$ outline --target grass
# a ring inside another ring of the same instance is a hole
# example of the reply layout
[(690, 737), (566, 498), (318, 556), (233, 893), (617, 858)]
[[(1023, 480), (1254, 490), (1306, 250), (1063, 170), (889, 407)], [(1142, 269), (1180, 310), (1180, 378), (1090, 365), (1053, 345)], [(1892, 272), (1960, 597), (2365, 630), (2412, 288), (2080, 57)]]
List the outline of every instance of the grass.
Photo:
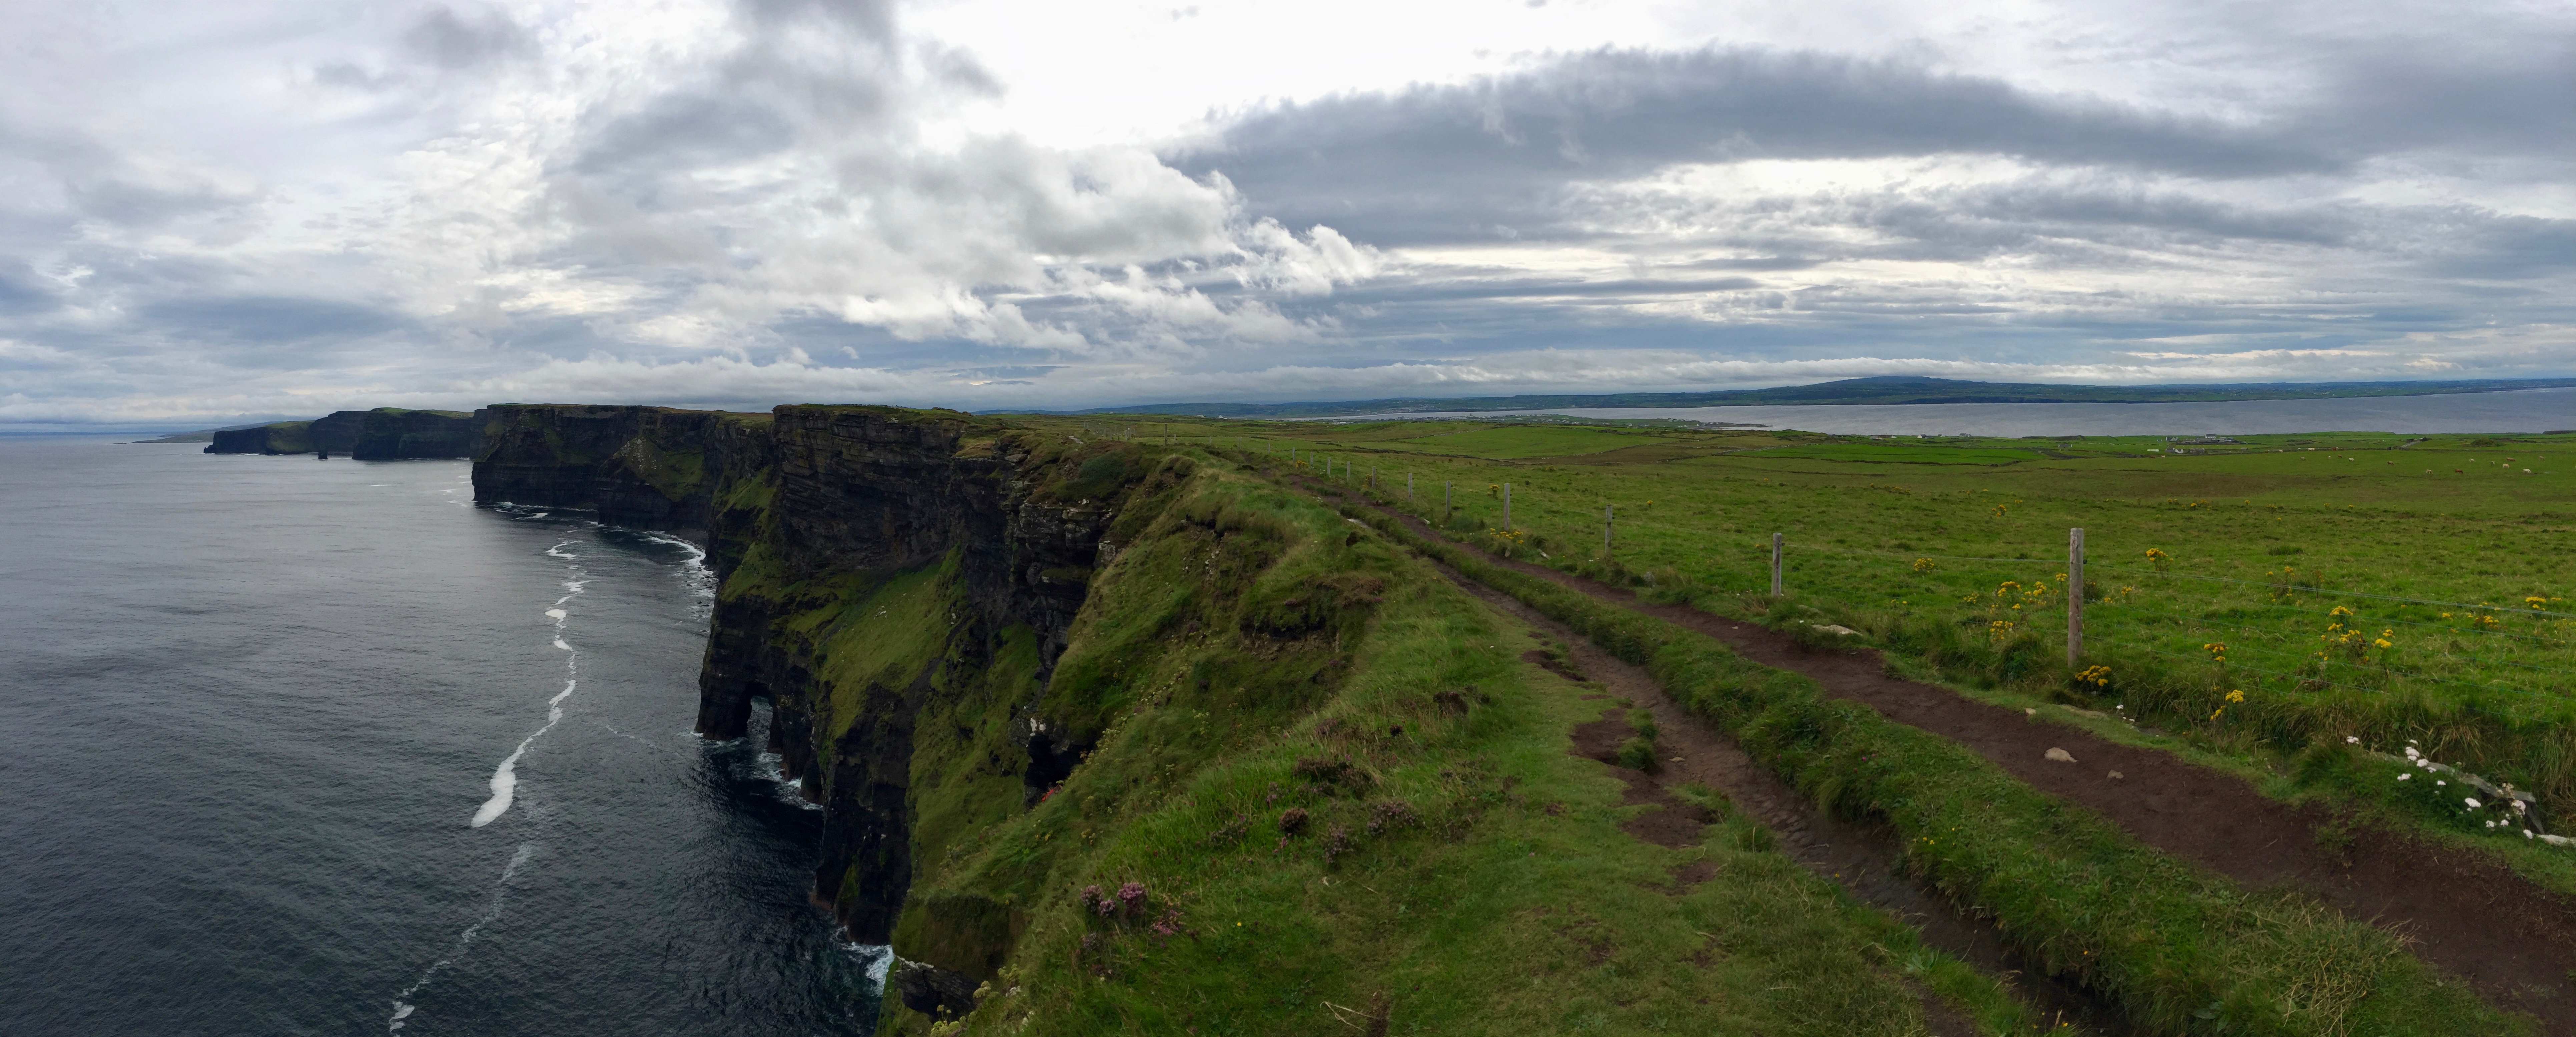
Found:
[[(1366, 528), (1248, 470), (1291, 435), (1301, 455), (1383, 472), (1378, 495), (1404, 504), (1401, 473), (1418, 473), (1415, 509), (1488, 547), (1788, 626), (1840, 620), (1903, 652), (1897, 662), (1997, 700), (2125, 706), (2169, 725), (2169, 734), (2052, 712), (2244, 771), (2277, 795), (2333, 793), (2545, 868), (2545, 848), (2433, 823), (2436, 807), (2383, 762), (2325, 739), (2358, 723), (2383, 748), (2412, 737), (2481, 767), (2566, 730), (2546, 716), (2500, 720), (2417, 684), (2265, 688), (2195, 724), (2213, 675), (2128, 661), (2224, 618), (2303, 637), (2301, 603), (2329, 591), (2456, 593), (2481, 581), (2565, 582), (2566, 562), (2426, 564), (2398, 540), (2408, 527), (2479, 545), (2560, 534), (2575, 480), (2550, 474), (2407, 484), (2332, 456), (2492, 452), (2502, 445), (2341, 435), (2174, 448), (2154, 440), (1872, 442), (1795, 434), (1458, 423), (1131, 423), (1086, 419), (978, 420), (961, 455), (1018, 457), (1032, 500), (1113, 503), (1115, 556), (1077, 577), (1091, 589), (1051, 672), (1028, 629), (980, 630), (949, 611), (960, 593), (954, 557), (915, 572), (796, 577), (766, 475), (728, 472), (711, 509), (730, 554), (723, 601), (764, 611), (817, 672), (824, 717), (909, 739), (910, 888), (894, 931), (896, 951), (984, 983), (977, 1012), (940, 1032), (1599, 1032), (1922, 1033), (1927, 992), (1990, 1034), (2029, 1033), (2041, 1023), (2000, 982), (1923, 947), (1912, 931), (1797, 867), (1713, 792), (1683, 791), (1722, 819), (1679, 851), (1627, 837), (1619, 781), (1566, 751), (1569, 729), (1604, 707), (1521, 656), (1529, 632), (1467, 598), (1412, 554), (1426, 551), (1521, 598), (1651, 671), (1684, 703), (1823, 805), (1896, 828), (1916, 872), (1988, 917), (2041, 967), (2086, 981), (2157, 1032), (2302, 1035), (2512, 1033), (2523, 1027), (2424, 967), (2389, 936), (2294, 895), (2244, 890), (2150, 850), (2092, 814), (2039, 795), (1960, 747), (1823, 697), (1803, 678), (1750, 665), (1712, 641), (1384, 528)], [(2113, 679), (2080, 686), (2049, 652), (2044, 619), (1987, 634), (2004, 614), (2044, 612), (2067, 525), (2087, 525), (2095, 559), (2159, 547), (2165, 580), (2293, 559), (2328, 570), (2311, 588), (2246, 600), (2142, 590), (2100, 608), (2096, 637)], [(1031, 724), (1092, 748), (1068, 779), (1029, 803), (1018, 774)], [(1774, 529), (1791, 532), (1793, 600), (1753, 598)], [(2198, 627), (2125, 626), (2120, 608), (2187, 613)], [(884, 1031), (921, 1034), (935, 1024), (887, 998)], [(1618, 553), (1599, 552), (1603, 504), (1619, 508)], [(1700, 861), (1715, 877), (1684, 889), (1673, 872)], [(1502, 482), (1515, 486), (1511, 535), (1500, 523)], [(1437, 509), (1439, 482), (1460, 484), (1455, 511)], [(826, 774), (836, 739), (817, 717)]]
[[(835, 723), (852, 689), (927, 683), (926, 703), (911, 725), (912, 886), (895, 932), (898, 953), (970, 974), (986, 988), (967, 1032), (1294, 1034), (1341, 1031), (1404, 1033), (1615, 1033), (1924, 1034), (1927, 996), (1995, 1034), (2035, 1032), (2042, 1024), (1997, 981), (1921, 945), (1910, 930), (1787, 860), (1741, 816), (1711, 825), (1701, 845), (1668, 850), (1622, 833), (1621, 784), (1597, 763), (1567, 754), (1571, 727), (1600, 713), (1577, 686), (1519, 657), (1532, 641), (1526, 628), (1481, 607), (1407, 552), (1316, 503), (1184, 450), (1100, 443), (1043, 460), (1082, 482), (1110, 478), (1089, 460), (1113, 455), (1131, 476), (1115, 542), (1050, 676), (1026, 628), (983, 632), (938, 621), (957, 591), (954, 559), (912, 572), (789, 581), (762, 545), (733, 568), (724, 593), (772, 603), (777, 632), (812, 655)], [(1066, 781), (1024, 806), (1013, 738), (1019, 716), (1077, 735), (1095, 748)], [(756, 526), (769, 490), (734, 487), (717, 511)], [(887, 998), (883, 1033), (920, 1033), (935, 1023)], [(1083, 894), (1139, 884), (1137, 905), (1102, 915)], [(1714, 878), (1682, 888), (1673, 870), (1699, 860), (1715, 865)], [(1294, 833), (1280, 827), (1289, 810), (1305, 811)]]
[(2406, 954), (2396, 938), (2296, 894), (2246, 891), (2142, 845), (2096, 815), (2037, 793), (1968, 750), (1849, 703), (1827, 700), (1810, 680), (1745, 662), (1715, 641), (1418, 537), (1371, 513), (1383, 530), (1574, 627), (1616, 654), (1645, 665), (1684, 706), (1730, 733), (1754, 757), (1839, 814), (1884, 821), (1905, 841), (1909, 864), (1952, 897), (1992, 916), (2008, 940), (2053, 974), (2071, 976), (2116, 998), (2132, 1021), (2153, 1030), (2273, 1034), (2515, 1033), (2519, 1026)]
[[(2436, 757), (2566, 804), (2576, 829), (2576, 685), (2576, 536), (2576, 436), (2274, 435), (2206, 445), (2136, 437), (2049, 440), (1881, 439), (1778, 433), (1655, 431), (1653, 448), (1558, 457), (1391, 455), (1385, 445), (1438, 443), (1448, 422), (1387, 423), (1353, 427), (1265, 423), (1258, 433), (1297, 433), (1299, 450), (1382, 470), (1379, 495), (1499, 550), (1734, 615), (1768, 616), (1770, 533), (1785, 533), (1791, 610), (1771, 620), (1842, 623), (1921, 663), (1924, 672), (1978, 693), (2050, 698), (2124, 714), (2222, 754), (2286, 760), (2309, 746), (2356, 736), (2384, 752), (2414, 741)], [(2109, 678), (2077, 682), (2062, 656), (2068, 527), (2087, 530), (2086, 660)], [(1536, 446), (1564, 430), (1492, 426), (1479, 433)], [(1512, 533), (1503, 537), (1500, 498), (1485, 487), (1513, 484)], [(1601, 552), (1602, 506), (1616, 506), (1616, 552)], [(2515, 849), (2527, 873), (2564, 871)], [(1457, 484), (1454, 509), (1441, 509), (1441, 484)]]

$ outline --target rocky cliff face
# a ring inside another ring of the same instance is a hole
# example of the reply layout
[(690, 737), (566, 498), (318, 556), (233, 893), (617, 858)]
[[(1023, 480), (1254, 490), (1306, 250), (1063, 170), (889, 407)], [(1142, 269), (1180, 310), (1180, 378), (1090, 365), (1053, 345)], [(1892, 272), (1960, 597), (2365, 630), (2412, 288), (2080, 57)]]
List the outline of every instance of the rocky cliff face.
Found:
[(460, 412), (379, 408), (373, 410), (337, 412), (313, 423), (314, 447), (359, 460), (438, 458), (466, 458), (474, 455), (480, 426), (470, 414)]
[(630, 406), (503, 404), (481, 409), (472, 418), (479, 441), (473, 456), (476, 500), (481, 503), (512, 503), (595, 510), (603, 523), (673, 532), (706, 544), (713, 490), (730, 468), (766, 468), (768, 416)]
[(364, 460), (470, 457), (474, 453), (480, 427), (473, 415), (457, 412), (380, 408), (367, 411), (341, 411), (313, 421), (281, 422), (257, 428), (216, 432), (205, 453), (293, 454), (315, 452)]
[[(910, 883), (917, 718), (964, 698), (1043, 687), (1046, 669), (1063, 649), (1122, 492), (1142, 473), (1127, 453), (1095, 444), (1077, 457), (988, 418), (866, 407), (788, 406), (764, 416), (618, 406), (500, 405), (477, 412), (483, 441), (474, 458), (477, 501), (596, 510), (604, 523), (671, 531), (704, 544), (722, 585), (703, 661), (698, 731), (713, 739), (743, 737), (757, 700), (772, 705), (766, 740), (806, 796), (827, 808), (814, 892), (861, 942), (887, 941)], [(995, 794), (1015, 809), (1064, 776), (1083, 748), (1074, 737), (1021, 717), (1014, 732), (1019, 758), (992, 762), (1012, 779)]]
[(202, 452), (212, 454), (287, 454), (311, 452), (310, 426), (313, 422), (298, 421), (274, 423), (253, 428), (216, 431), (210, 443)]

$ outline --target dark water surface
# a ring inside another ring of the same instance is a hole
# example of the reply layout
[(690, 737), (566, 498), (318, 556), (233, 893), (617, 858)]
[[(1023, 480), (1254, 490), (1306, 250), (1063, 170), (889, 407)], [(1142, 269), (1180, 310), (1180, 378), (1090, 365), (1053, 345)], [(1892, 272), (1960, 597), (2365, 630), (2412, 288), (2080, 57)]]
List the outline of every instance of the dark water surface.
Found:
[(221, 1034), (863, 1034), (874, 1015), (879, 950), (836, 945), (828, 918), (805, 900), (820, 816), (785, 797), (753, 740), (709, 745), (689, 733), (711, 584), (694, 547), (561, 514), (473, 508), (466, 463), (203, 455), (194, 447), (0, 439), (0, 952), (0, 1032), (12, 1035)]
[(1866, 405), (1765, 405), (1682, 408), (1573, 408), (1522, 411), (1391, 414), (1377, 417), (1414, 418), (1558, 414), (1584, 417), (1705, 421), (1850, 435), (1952, 435), (2002, 437), (2292, 434), (2326, 432), (2455, 433), (2524, 433), (2576, 429), (2576, 389), (2561, 388), (2436, 395), (2157, 403), (2033, 403)]

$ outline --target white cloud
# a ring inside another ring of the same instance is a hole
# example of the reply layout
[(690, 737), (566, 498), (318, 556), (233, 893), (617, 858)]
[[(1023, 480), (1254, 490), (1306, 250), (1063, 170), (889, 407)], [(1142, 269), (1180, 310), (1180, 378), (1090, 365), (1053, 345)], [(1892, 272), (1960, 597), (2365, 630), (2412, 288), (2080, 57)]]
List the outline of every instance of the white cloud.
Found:
[(1874, 373), (2111, 382), (2576, 374), (2568, 285), (2576, 270), (2576, 159), (2565, 113), (2519, 101), (2570, 86), (2554, 49), (2576, 22), (2553, 8), (2162, 7), (2064, 0), (1993, 12), (1914, 0), (1823, 4), (1319, 4), (1207, 6), (1202, 12), (940, 0), (907, 7), (798, 0), (456, 3), (378, 9), (275, 0), (245, 5), (144, 4), (122, 19), (63, 4), (12, 10), (18, 57), (0, 80), (0, 420), (198, 420), (392, 403), (469, 406), (506, 396), (751, 403), (831, 398), (979, 406), (1746, 385)]

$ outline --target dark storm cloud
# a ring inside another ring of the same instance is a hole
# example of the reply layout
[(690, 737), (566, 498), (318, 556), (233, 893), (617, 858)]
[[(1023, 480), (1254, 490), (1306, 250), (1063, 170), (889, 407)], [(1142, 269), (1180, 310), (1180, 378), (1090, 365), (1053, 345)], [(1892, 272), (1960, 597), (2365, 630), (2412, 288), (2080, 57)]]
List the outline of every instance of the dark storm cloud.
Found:
[(1491, 280), (1449, 279), (1434, 283), (1366, 285), (1338, 292), (1336, 297), (1346, 301), (1365, 303), (1382, 300), (1401, 300), (1407, 303), (1453, 300), (1499, 299), (1556, 299), (1575, 300), (1591, 298), (1644, 299), (1666, 296), (1689, 296), (1763, 288), (1763, 283), (1750, 277), (1689, 279), (1656, 279), (1642, 278), (1583, 280), (1539, 278), (1516, 278)]
[(1173, 156), (1187, 169), (1223, 172), (1260, 211), (1290, 223), (1331, 222), (1398, 239), (1486, 233), (1499, 221), (1555, 224), (1554, 189), (1567, 181), (1619, 181), (1675, 164), (1750, 159), (1853, 159), (1964, 153), (2007, 155), (2053, 164), (2122, 166), (2206, 177), (2237, 177), (2332, 170), (2346, 160), (2335, 153), (2267, 133), (2107, 104), (2046, 97), (1991, 78), (1937, 74), (1906, 63), (1803, 53), (1717, 49), (1679, 53), (1603, 50), (1468, 84), (1418, 87), (1397, 93), (1349, 95), (1259, 110), (1230, 123), (1215, 148)]
[[(2338, 63), (2320, 102), (2233, 124), (2031, 91), (1997, 79), (1937, 73), (1900, 61), (1772, 51), (1715, 49), (1680, 53), (1604, 49), (1485, 80), (1266, 107), (1236, 117), (1211, 144), (1172, 156), (1184, 169), (1225, 174), (1257, 212), (1293, 225), (1324, 221), (1380, 244), (1581, 234), (1591, 213), (1567, 192), (1569, 185), (1625, 181), (1674, 165), (1765, 159), (1810, 160), (1996, 155), (2044, 166), (2102, 169), (2125, 175), (2219, 181), (2298, 175), (2340, 177), (2371, 157), (2427, 148), (2477, 148), (2482, 155), (2565, 156), (2576, 139), (2576, 82), (2562, 56), (2446, 65), (2357, 54)], [(2131, 204), (2128, 217), (2187, 230), (2221, 214), (2168, 198), (2161, 214)], [(2293, 220), (2264, 231), (2236, 213), (2226, 236), (2299, 238), (2326, 230)]]
[(2373, 49), (2340, 56), (2316, 103), (2299, 111), (2290, 133), (2312, 140), (2332, 143), (2360, 154), (2383, 154), (2416, 149), (2473, 153), (2484, 156), (2552, 156), (2563, 160), (2576, 153), (2576, 37), (2543, 34), (2526, 40), (2496, 40), (2488, 50), (2464, 54), (2443, 48)]
[(0, 314), (30, 314), (51, 311), (60, 305), (54, 293), (45, 288), (35, 272), (23, 261), (0, 257)]
[(443, 5), (426, 11), (403, 36), (403, 43), (413, 55), (440, 68), (456, 71), (534, 54), (536, 46), (525, 29), (500, 12), (490, 11), (461, 14)]
[(319, 340), (349, 340), (377, 335), (407, 326), (407, 319), (377, 309), (326, 299), (251, 296), (171, 300), (149, 304), (140, 315), (146, 322), (168, 330), (176, 339), (246, 344), (304, 345)]
[(794, 127), (770, 105), (756, 99), (708, 91), (664, 95), (642, 110), (612, 118), (596, 132), (573, 168), (586, 175), (633, 169), (653, 175), (707, 165), (725, 165), (755, 159), (792, 145), (796, 136)]

